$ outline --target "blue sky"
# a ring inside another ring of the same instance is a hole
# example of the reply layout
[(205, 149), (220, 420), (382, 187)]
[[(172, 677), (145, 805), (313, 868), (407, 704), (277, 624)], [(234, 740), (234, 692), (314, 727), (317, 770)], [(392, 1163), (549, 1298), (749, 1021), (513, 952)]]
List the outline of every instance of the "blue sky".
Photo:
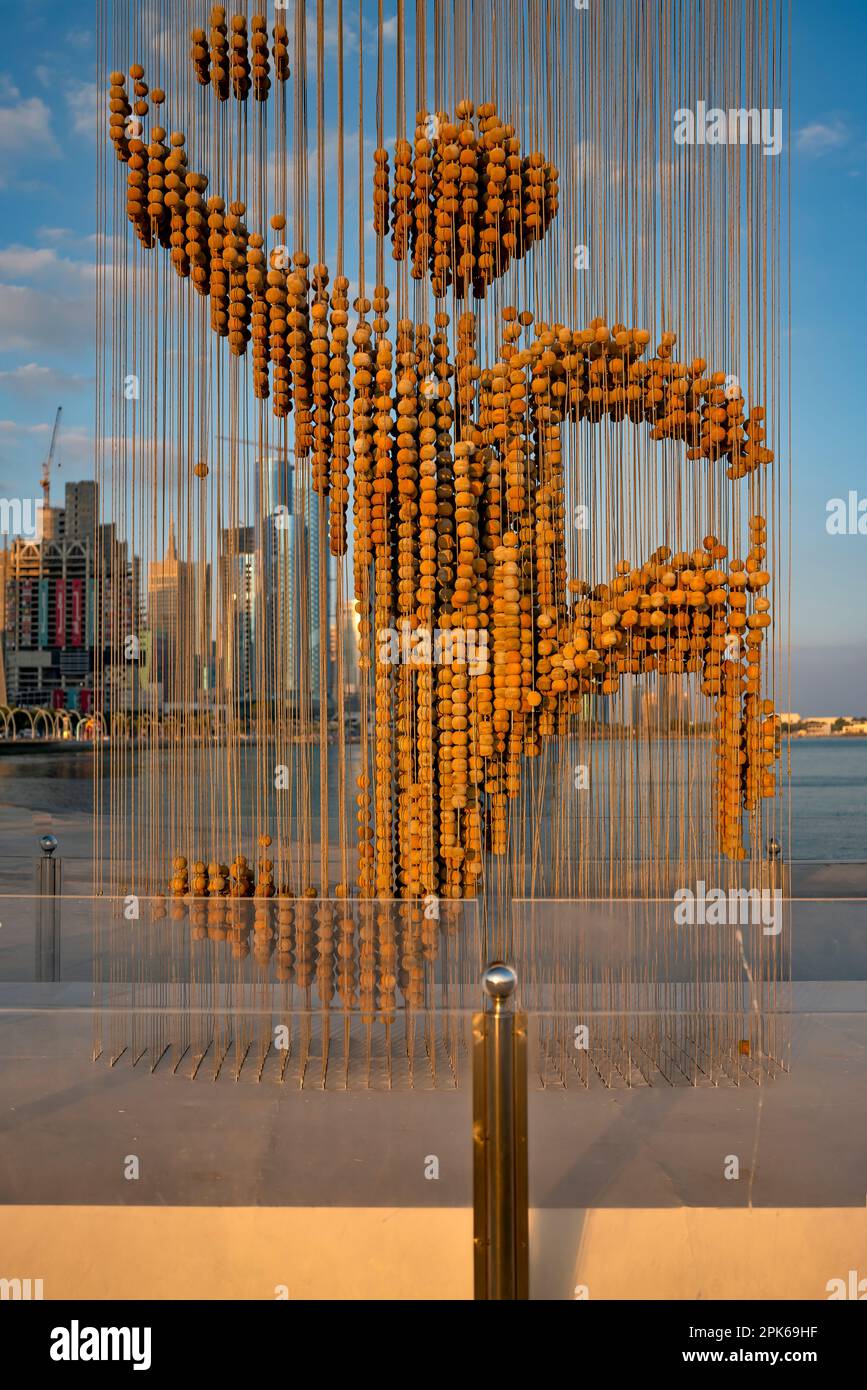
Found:
[[(867, 280), (864, 249), (867, 220), (867, 128), (862, 97), (867, 56), (867, 7), (862, 0), (831, 0), (821, 5), (795, 0), (793, 22), (792, 143), (792, 540), (794, 553), (792, 599), (793, 684), (790, 706), (802, 713), (867, 713), (867, 535), (828, 535), (825, 506), (832, 497), (867, 496), (864, 371), (860, 355), (867, 318)], [(68, 0), (62, 7), (46, 0), (0, 1), (4, 35), (0, 76), (0, 496), (21, 495), (36, 486), (57, 403), (65, 407), (55, 490), (66, 480), (92, 475), (96, 141), (95, 12), (91, 0)]]

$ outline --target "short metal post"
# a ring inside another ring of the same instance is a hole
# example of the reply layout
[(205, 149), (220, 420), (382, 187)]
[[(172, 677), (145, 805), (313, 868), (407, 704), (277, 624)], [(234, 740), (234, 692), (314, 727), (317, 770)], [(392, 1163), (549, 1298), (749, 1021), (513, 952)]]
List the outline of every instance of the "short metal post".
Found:
[(782, 857), (782, 845), (774, 838), (770, 838), (766, 846), (766, 859), (762, 867), (762, 879), (761, 886), (773, 892), (779, 892), (782, 898), (786, 899), (790, 897), (790, 873), (789, 866)]
[[(782, 847), (776, 838), (771, 837), (766, 844), (766, 858), (761, 867), (761, 889), (772, 897), (775, 927), (771, 935), (761, 932), (758, 949), (762, 956), (761, 970), (767, 980), (791, 978), (791, 942), (790, 923), (791, 867), (783, 858)], [(785, 1037), (777, 1038), (782, 1029), (776, 1008), (760, 1012), (755, 1008), (751, 1011), (755, 1030), (755, 1049), (758, 1055), (766, 1055), (778, 1062), (785, 1053)]]
[(60, 933), (59, 929), (61, 876), (61, 861), (54, 857), (58, 842), (55, 836), (49, 834), (41, 837), (40, 842), (42, 856), (38, 864), (38, 882), (39, 900), (37, 912), (36, 955), (36, 979), (43, 982), (59, 980), (60, 956)]
[(528, 1300), (529, 1294), (527, 1095), (527, 1014), (514, 1011), (513, 994), (518, 980), (513, 969), (497, 961), (484, 972), (485, 1010), (473, 1017), (474, 1267), (475, 1300)]

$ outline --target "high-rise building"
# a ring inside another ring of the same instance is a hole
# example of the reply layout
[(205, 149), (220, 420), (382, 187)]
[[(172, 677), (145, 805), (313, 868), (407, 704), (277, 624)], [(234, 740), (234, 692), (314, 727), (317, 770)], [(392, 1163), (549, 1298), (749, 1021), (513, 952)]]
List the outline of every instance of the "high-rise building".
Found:
[(37, 528), (36, 539), (43, 541), (51, 541), (60, 539), (63, 533), (64, 513), (62, 508), (41, 505), (38, 509), (36, 521)]
[(100, 597), (97, 607), (97, 620), (106, 662), (115, 659), (129, 637), (138, 633), (141, 623), (140, 561), (136, 556), (130, 557), (127, 543), (118, 537), (115, 523), (102, 523), (97, 526), (97, 544), (96, 567), (99, 579), (98, 588)]
[(6, 627), (7, 597), (7, 585), (9, 577), (9, 552), (5, 545), (0, 550), (0, 634), (5, 633)]
[(58, 539), (14, 540), (7, 556), (6, 675), (8, 702), (18, 705), (90, 710), (93, 700), (96, 635), (94, 630), (95, 536), (66, 539), (60, 509), (51, 509), (49, 532)]
[(129, 554), (128, 543), (118, 537), (115, 523), (97, 524), (96, 584), (95, 617), (97, 637), (97, 706), (108, 713), (118, 708), (129, 709), (138, 703), (135, 659), (142, 626), (140, 561)]
[(224, 528), (221, 532), (218, 565), (217, 627), (217, 677), (219, 690), (240, 706), (249, 705), (257, 698), (257, 562), (254, 526)]
[(324, 688), (328, 690), (330, 586), (320, 547), (322, 498), (310, 486), (309, 473), (301, 475), (293, 459), (269, 459), (260, 465), (257, 513), (258, 549), (261, 559), (262, 625), (264, 692), (267, 699), (318, 707), (323, 683), (322, 661), (326, 667)]
[(9, 553), (4, 544), (0, 552), (0, 706), (8, 706), (8, 695), (6, 679), (6, 665), (5, 658), (7, 603), (7, 587), (9, 572)]
[(650, 687), (634, 685), (632, 695), (632, 726), (652, 734), (674, 732), (688, 728), (692, 718), (692, 709), (687, 676), (667, 675), (658, 678)]
[(110, 691), (118, 685), (107, 678), (117, 664), (124, 662), (124, 647), (129, 635), (138, 633), (141, 618), (139, 564), (116, 534), (115, 524), (98, 521), (98, 489), (92, 481), (66, 484), (67, 508), (39, 508), (36, 538), (14, 540), (8, 549), (0, 552), (0, 629), (5, 635), (6, 698), (12, 704), (111, 712)]
[(68, 482), (65, 487), (65, 505), (63, 511), (62, 534), (66, 540), (94, 540), (98, 521), (98, 489), (95, 481)]
[(354, 603), (349, 602), (343, 607), (341, 624), (342, 630), (342, 680), (345, 694), (356, 699), (360, 693), (361, 678), (360, 669), (360, 643), (358, 627), (358, 618)]
[(164, 559), (151, 562), (148, 575), (147, 600), (147, 625), (152, 645), (153, 668), (156, 681), (161, 687), (163, 704), (186, 706), (208, 703), (210, 696), (211, 636), (211, 601), (210, 564), (178, 558), (173, 519), (170, 519)]

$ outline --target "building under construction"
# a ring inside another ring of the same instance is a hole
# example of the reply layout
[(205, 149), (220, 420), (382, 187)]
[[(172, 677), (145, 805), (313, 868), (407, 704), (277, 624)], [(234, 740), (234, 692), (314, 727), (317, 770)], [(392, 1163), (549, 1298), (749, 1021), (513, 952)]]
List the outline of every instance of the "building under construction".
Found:
[(94, 707), (94, 677), (97, 651), (102, 648), (106, 665), (116, 661), (122, 652), (124, 634), (139, 630), (139, 584), (137, 562), (129, 557), (127, 544), (116, 537), (114, 524), (98, 524), (98, 487), (92, 480), (66, 483), (64, 507), (42, 507), (38, 534), (34, 539), (16, 538), (3, 556), (6, 702), (10, 706), (44, 707), (89, 713)]

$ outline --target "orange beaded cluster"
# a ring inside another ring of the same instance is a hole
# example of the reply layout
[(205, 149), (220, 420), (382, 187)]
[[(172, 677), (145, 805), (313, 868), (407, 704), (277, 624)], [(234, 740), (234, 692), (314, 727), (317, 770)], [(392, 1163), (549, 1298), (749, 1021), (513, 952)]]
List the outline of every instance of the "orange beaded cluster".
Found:
[[(616, 324), (610, 327), (598, 316), (582, 331), (559, 325), (536, 324), (534, 341), (526, 348), (510, 353), (510, 370), (523, 369), (531, 373), (530, 389), (542, 422), (566, 417), (597, 422), (606, 415), (615, 422), (626, 420), (651, 425), (651, 440), (679, 440), (687, 445), (686, 457), (691, 460), (728, 461), (727, 477), (736, 480), (773, 461), (773, 452), (764, 446), (764, 408), (756, 405), (747, 416), (741, 386), (724, 372), (709, 372), (703, 357), (687, 363), (674, 359), (675, 333), (663, 332), (651, 358), (644, 360), (650, 341), (649, 331)], [(497, 367), (492, 385), (496, 423), (504, 430), (508, 418), (526, 414), (523, 392), (509, 406), (504, 398), (505, 367)], [(507, 345), (515, 344), (530, 316), (506, 309), (504, 335)]]
[(415, 1008), (424, 1007), (434, 968), (444, 945), (446, 952), (460, 922), (455, 909), (443, 904), (441, 917), (430, 921), (417, 906), (348, 901), (336, 893), (333, 900), (318, 900), (286, 890), (274, 903), (233, 901), (228, 893), (172, 895), (171, 904), (160, 898), (151, 899), (150, 909), (153, 920), (189, 921), (191, 943), (209, 942), (227, 952), (235, 963), (251, 958), (263, 977), (314, 991), (320, 1003), (327, 1005), (336, 999), (345, 1006), (357, 1009), (363, 1022), (387, 1021), (401, 998)]
[(577, 595), (566, 623), (550, 628), (537, 648), (535, 693), (529, 699), (537, 708), (541, 733), (554, 733), (564, 709), (574, 709), (573, 696), (589, 693), (614, 694), (623, 675), (699, 673), (702, 693), (715, 699), (717, 751), (718, 833), (720, 848), (733, 859), (745, 857), (741, 814), (775, 792), (773, 766), (779, 755), (780, 725), (771, 701), (761, 700), (761, 648), (770, 619), (770, 601), (762, 594), (771, 579), (764, 567), (763, 519), (755, 516), (750, 523), (754, 543), (745, 563), (738, 558), (726, 563), (727, 548), (708, 535), (697, 550), (673, 554), (661, 546), (646, 564), (635, 570), (623, 560), (613, 581), (593, 588), (573, 583)]
[(235, 14), (227, 25), (225, 7), (215, 6), (210, 15), (210, 34), (198, 27), (191, 31), (191, 58), (197, 80), (201, 86), (212, 85), (219, 100), (225, 103), (233, 93), (238, 101), (246, 101), (252, 89), (255, 100), (266, 101), (271, 87), (270, 74), (272, 57), (274, 76), (283, 83), (291, 76), (288, 61), (288, 37), (285, 25), (276, 24), (272, 31), (273, 41), (270, 53), (266, 17), (260, 13), (250, 17), (250, 31), (248, 36), (246, 14)]
[(266, 856), (271, 842), (270, 835), (262, 835), (259, 840), (261, 858), (258, 863), (259, 876), (257, 881), (244, 855), (239, 853), (229, 865), (214, 860), (194, 859), (192, 865), (185, 855), (177, 855), (173, 861), (173, 874), (170, 884), (172, 896), (177, 899), (214, 897), (245, 898), (252, 897), (269, 898), (275, 895), (273, 861)]
[(522, 157), (513, 126), (502, 123), (492, 102), (475, 107), (469, 100), (457, 104), (454, 121), (445, 113), (418, 113), (414, 143), (399, 139), (395, 145), (393, 180), (389, 175), (388, 151), (379, 147), (374, 153), (374, 225), (379, 235), (391, 234), (394, 260), (412, 260), (412, 276), (418, 280), (429, 276), (434, 294), (441, 298), (452, 284), (458, 297), (485, 298), (488, 286), (506, 271), (511, 260), (521, 258), (544, 235), (559, 206), (559, 172), (539, 151)]
[[(241, 356), (252, 339), (255, 395), (266, 398), (273, 380), (275, 415), (295, 410), (295, 452), (312, 457), (313, 487), (330, 496), (330, 549), (345, 554), (350, 455), (354, 470), (354, 575), (363, 671), (372, 675), (374, 710), (373, 766), (357, 779), (358, 883), (363, 896), (471, 896), (479, 887), (485, 854), (507, 854), (510, 805), (521, 789), (523, 759), (540, 753), (542, 737), (566, 734), (584, 715), (587, 696), (614, 694), (624, 675), (698, 673), (703, 692), (717, 703), (719, 844), (733, 858), (743, 858), (742, 814), (773, 793), (780, 724), (760, 694), (760, 652), (770, 615), (764, 520), (753, 517), (748, 559), (731, 561), (715, 536), (687, 554), (661, 547), (638, 569), (623, 560), (608, 585), (568, 581), (563, 422), (627, 421), (649, 426), (651, 439), (684, 442), (688, 458), (726, 465), (729, 479), (738, 479), (771, 462), (760, 406), (747, 413), (739, 384), (698, 358), (687, 364), (674, 358), (675, 334), (665, 333), (648, 359), (649, 332), (595, 319), (583, 330), (542, 323), (510, 306), (503, 311), (499, 361), (479, 364), (474, 315), (437, 312), (432, 325), (401, 318), (391, 338), (387, 286), (354, 301), (358, 319), (349, 353), (347, 279), (338, 276), (330, 296), (328, 270), (301, 252), (272, 251), (244, 225), (245, 204), (204, 197), (208, 179), (187, 169), (183, 135), (153, 128), (148, 146), (122, 128), (130, 105), (122, 75), (112, 74), (110, 132), (120, 159), (129, 165), (128, 213), (145, 245), (169, 245), (176, 270), (211, 300), (211, 327)], [(390, 229), (396, 258), (413, 258), (413, 274), (430, 276), (438, 297), (449, 283), (480, 298), (493, 278), (543, 234), (557, 207), (556, 172), (539, 154), (522, 159), (512, 128), (501, 124), (492, 105), (460, 104), (454, 122), (437, 117), (435, 134), (398, 144), (391, 203), (386, 152), (376, 151), (375, 212), (379, 233)], [(253, 892), (251, 873), (240, 856), (230, 871), (196, 861), (193, 878), (212, 894)], [(395, 662), (388, 638), (398, 629), (430, 652), (432, 640), (461, 639), (446, 657)], [(147, 114), (147, 88), (135, 67), (136, 115)], [(259, 866), (262, 897), (274, 891), (271, 867)], [(176, 895), (190, 891), (186, 865), (176, 871)], [(221, 59), (217, 69), (243, 87), (243, 75)]]
[[(628, 419), (657, 428), (671, 413), (665, 382), (683, 382), (700, 431), (717, 386), (700, 361), (683, 370), (669, 357), (674, 335), (667, 335), (637, 395), (615, 395), (619, 361), (637, 361), (650, 335), (597, 321), (583, 333), (533, 324), (532, 315), (504, 311), (502, 361), (481, 371), (476, 361), (474, 317), (462, 314), (455, 328), (455, 364), (449, 360), (447, 315), (440, 311), (433, 326), (398, 322), (394, 349), (387, 333), (387, 291), (377, 287), (373, 340), (363, 301), (357, 360), (364, 377), (356, 402), (356, 433), (362, 466), (356, 498), (356, 588), (364, 669), (373, 667), (376, 715), (373, 787), (363, 773), (359, 789), (359, 882), (364, 893), (465, 897), (477, 889), (484, 851), (507, 853), (510, 802), (520, 793), (522, 758), (541, 752), (541, 737), (567, 733), (583, 715), (586, 696), (615, 694), (624, 675), (700, 673), (703, 693), (716, 699), (720, 748), (720, 844), (732, 857), (743, 858), (742, 813), (773, 792), (778, 729), (770, 703), (760, 701), (760, 647), (770, 619), (762, 517), (753, 518), (750, 557), (725, 564), (728, 549), (709, 535), (697, 550), (675, 554), (663, 546), (638, 570), (623, 560), (612, 583), (591, 587), (566, 578), (566, 516), (561, 429), (564, 419)], [(381, 636), (398, 626), (413, 648), (434, 630), (459, 631), (485, 646), (484, 670), (469, 660), (399, 662)], [(748, 463), (741, 439), (729, 436), (706, 444), (714, 458)], [(396, 737), (385, 727), (394, 710)], [(518, 346), (527, 329), (533, 341)]]
[[(127, 213), (144, 247), (168, 247), (177, 275), (191, 279), (197, 291), (210, 300), (210, 325), (215, 334), (228, 339), (230, 351), (240, 358), (252, 342), (253, 388), (256, 399), (273, 398), (273, 413), (280, 419), (295, 411), (295, 452), (298, 457), (312, 456), (313, 489), (330, 495), (330, 533), (332, 554), (346, 554), (350, 443), (349, 403), (351, 386), (349, 349), (347, 277), (338, 276), (329, 295), (329, 271), (323, 264), (312, 267), (305, 251), (292, 254), (280, 243), (268, 253), (264, 237), (247, 228), (245, 203), (207, 195), (208, 177), (189, 168), (183, 132), (172, 132), (167, 146), (165, 128), (153, 126), (147, 143), (131, 124), (125, 74), (112, 73), (110, 91), (110, 133), (120, 160), (128, 166)], [(131, 69), (137, 92), (148, 92), (140, 65)], [(270, 222), (274, 234), (285, 231), (286, 217), (275, 213)], [(135, 106), (141, 117), (150, 109), (143, 95)]]

